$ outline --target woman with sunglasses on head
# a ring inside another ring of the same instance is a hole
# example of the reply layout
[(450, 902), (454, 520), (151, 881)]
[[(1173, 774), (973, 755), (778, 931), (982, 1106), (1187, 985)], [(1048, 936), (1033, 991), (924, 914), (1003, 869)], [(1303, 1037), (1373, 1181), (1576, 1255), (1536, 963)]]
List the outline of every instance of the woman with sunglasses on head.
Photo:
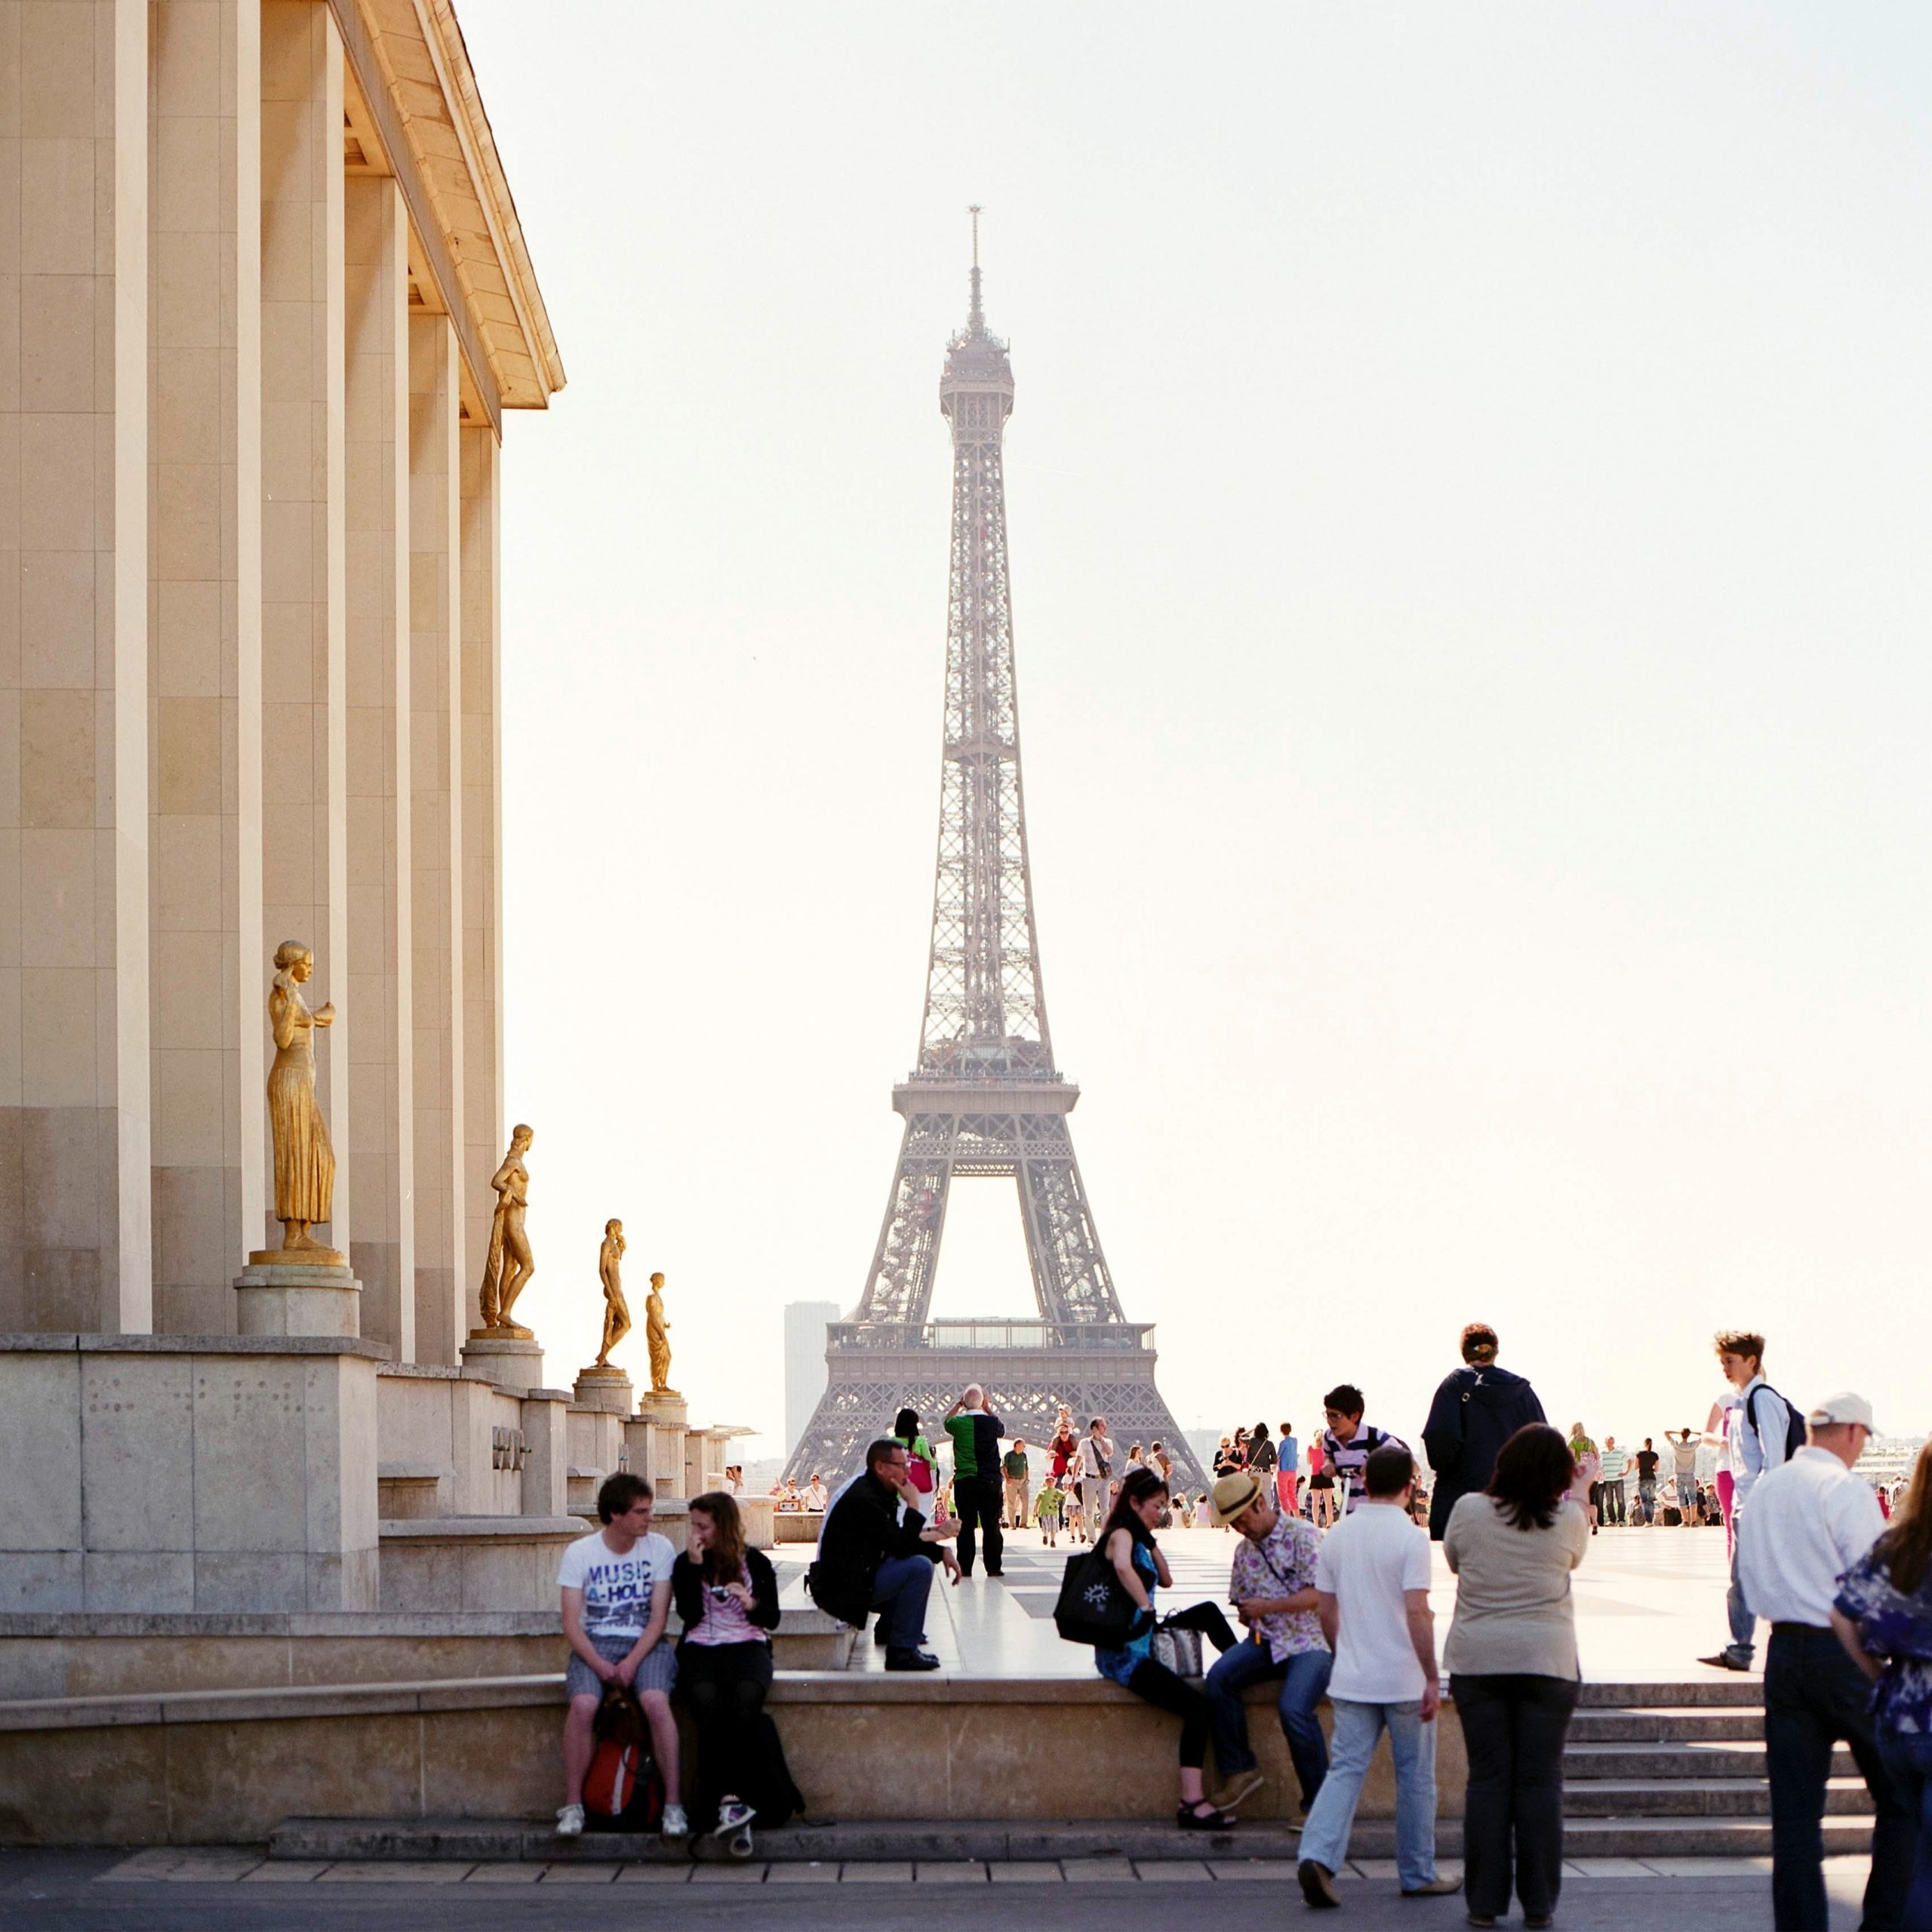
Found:
[[(1119, 1496), (1094, 1540), (1139, 1611), (1125, 1644), (1118, 1648), (1097, 1647), (1094, 1657), (1099, 1671), (1143, 1700), (1180, 1718), (1178, 1825), (1185, 1830), (1225, 1830), (1235, 1821), (1205, 1796), (1203, 1775), (1210, 1727), (1209, 1708), (1203, 1690), (1154, 1659), (1151, 1653), (1156, 1619), (1154, 1593), (1157, 1587), (1173, 1587), (1171, 1574), (1152, 1534), (1169, 1497), (1166, 1484), (1149, 1469), (1129, 1469), (1121, 1482)], [(1179, 1621), (1205, 1634), (1221, 1653), (1232, 1648), (1238, 1639), (1217, 1605), (1202, 1603), (1183, 1613)]]
[(774, 1672), (769, 1634), (780, 1620), (775, 1573), (763, 1553), (746, 1546), (741, 1515), (731, 1496), (715, 1491), (695, 1497), (689, 1505), (687, 1550), (676, 1558), (670, 1576), (673, 1601), (685, 1629), (678, 1651), (679, 1683), (692, 1713), (705, 1787), (718, 1797), (718, 1820), (712, 1835), (729, 1839), (733, 1857), (749, 1857), (755, 1806), (745, 1801), (753, 1782), (757, 1724)]

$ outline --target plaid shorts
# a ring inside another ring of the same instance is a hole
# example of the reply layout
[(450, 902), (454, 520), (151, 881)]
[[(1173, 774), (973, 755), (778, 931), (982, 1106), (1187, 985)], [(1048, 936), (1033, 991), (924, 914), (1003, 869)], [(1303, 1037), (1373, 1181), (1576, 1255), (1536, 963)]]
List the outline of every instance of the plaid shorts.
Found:
[[(638, 1693), (658, 1690), (669, 1694), (677, 1681), (675, 1650), (667, 1636), (661, 1636), (638, 1666), (632, 1685)], [(601, 1697), (605, 1686), (591, 1669), (573, 1650), (567, 1665), (565, 1688), (567, 1697), (585, 1696)], [(626, 1635), (592, 1635), (591, 1643), (600, 1657), (611, 1663), (620, 1662), (635, 1647), (636, 1638)]]

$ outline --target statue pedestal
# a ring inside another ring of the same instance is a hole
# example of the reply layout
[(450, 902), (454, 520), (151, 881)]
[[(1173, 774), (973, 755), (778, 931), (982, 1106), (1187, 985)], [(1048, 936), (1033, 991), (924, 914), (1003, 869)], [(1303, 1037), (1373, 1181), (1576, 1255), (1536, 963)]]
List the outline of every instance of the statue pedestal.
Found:
[(237, 1331), (244, 1336), (359, 1337), (361, 1285), (352, 1271), (331, 1250), (254, 1254), (234, 1284), (238, 1298)]
[(659, 1426), (682, 1429), (688, 1428), (688, 1406), (685, 1398), (675, 1391), (646, 1391), (638, 1398), (636, 1413), (640, 1418)]
[(507, 1392), (521, 1396), (543, 1384), (542, 1346), (531, 1337), (489, 1330), (472, 1331), (460, 1351), (465, 1370), (484, 1377)]
[(593, 1365), (580, 1371), (574, 1385), (574, 1403), (577, 1407), (599, 1410), (627, 1417), (631, 1414), (635, 1390), (626, 1372), (613, 1365)]

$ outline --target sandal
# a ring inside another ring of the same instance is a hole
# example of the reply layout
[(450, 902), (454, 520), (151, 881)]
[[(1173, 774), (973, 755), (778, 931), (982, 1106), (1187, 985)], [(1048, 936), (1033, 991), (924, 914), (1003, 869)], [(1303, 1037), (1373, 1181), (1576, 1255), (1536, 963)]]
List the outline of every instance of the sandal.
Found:
[[(1177, 1810), (1177, 1823), (1181, 1829), (1215, 1832), (1231, 1829), (1237, 1822), (1233, 1816), (1211, 1804), (1204, 1816), (1195, 1804), (1183, 1804)], [(1205, 1798), (1198, 1803), (1208, 1804)]]

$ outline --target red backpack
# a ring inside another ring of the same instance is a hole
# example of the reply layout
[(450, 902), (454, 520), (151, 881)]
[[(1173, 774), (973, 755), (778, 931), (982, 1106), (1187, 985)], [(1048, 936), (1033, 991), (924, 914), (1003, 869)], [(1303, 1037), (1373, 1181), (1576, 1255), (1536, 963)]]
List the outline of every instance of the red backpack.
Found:
[(586, 1812), (607, 1821), (617, 1829), (654, 1830), (661, 1819), (664, 1795), (663, 1783), (649, 1749), (648, 1725), (633, 1692), (623, 1686), (608, 1685), (593, 1724), (598, 1740), (585, 1781), (583, 1800)]

